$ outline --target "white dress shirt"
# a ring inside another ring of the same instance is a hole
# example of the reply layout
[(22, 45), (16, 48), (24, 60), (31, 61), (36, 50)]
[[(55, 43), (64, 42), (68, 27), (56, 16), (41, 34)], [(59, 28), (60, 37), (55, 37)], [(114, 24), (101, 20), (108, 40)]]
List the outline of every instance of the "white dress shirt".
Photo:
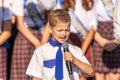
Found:
[[(52, 46), (48, 43), (46, 43), (46, 44), (36, 49), (32, 57), (27, 69), (26, 74), (32, 76), (40, 78), (43, 80), (56, 80), (55, 77), (55, 64), (52, 65), (54, 66), (50, 68), (49, 66), (49, 68), (44, 66), (43, 62), (47, 60), (54, 60), (56, 57), (56, 53), (58, 49), (58, 47), (54, 47)], [(79, 74), (81, 74), (81, 72), (74, 64), (73, 67), (73, 75), (70, 76), (68, 72), (66, 66), (64, 58), (63, 61), (63, 80), (79, 80)], [(75, 57), (81, 61), (86, 63), (89, 64), (88, 60), (86, 59), (82, 52), (80, 48), (77, 47), (70, 44), (69, 45), (69, 50)], [(63, 52), (63, 47), (62, 50)], [(64, 56), (64, 51), (63, 54)]]

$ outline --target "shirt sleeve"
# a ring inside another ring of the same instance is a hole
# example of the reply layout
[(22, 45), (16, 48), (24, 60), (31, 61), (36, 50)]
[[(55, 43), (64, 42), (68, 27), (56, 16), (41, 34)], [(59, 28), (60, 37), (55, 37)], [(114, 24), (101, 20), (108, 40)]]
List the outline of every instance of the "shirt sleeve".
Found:
[[(76, 48), (75, 52), (76, 50), (76, 54), (74, 56), (79, 60), (82, 62), (86, 63), (87, 64), (91, 65), (87, 59), (84, 55), (81, 49), (80, 48)], [(83, 73), (79, 68), (79, 75), (84, 76), (87, 74)]]
[(43, 66), (42, 68), (43, 64), (43, 60), (41, 55), (39, 54), (38, 56), (39, 51), (37, 50), (36, 49), (31, 59), (27, 69), (26, 74), (33, 77), (42, 78), (42, 71), (43, 69), (42, 70)]
[(25, 0), (13, 0), (11, 4), (12, 4), (12, 11), (13, 15), (18, 16), (23, 16), (24, 14), (24, 5), (23, 1)]
[[(84, 55), (82, 51), (79, 47), (72, 45), (73, 46), (69, 45), (70, 46), (69, 49), (70, 51), (73, 55), (75, 57), (80, 61), (85, 63), (91, 65), (87, 59)], [(77, 67), (76, 66), (77, 70), (77, 73), (78, 71), (79, 75), (84, 76), (85, 74)]]
[(81, 49), (79, 48), (78, 47), (77, 54), (77, 58), (81, 61), (90, 65), (89, 61), (87, 59), (84, 55)]
[(120, 1), (120, 0), (116, 0), (116, 4), (115, 8), (114, 17), (113, 23), (114, 27), (114, 35), (116, 39), (120, 41), (120, 3), (119, 5)]
[(4, 7), (5, 5), (4, 10), (4, 20), (10, 20), (12, 15), (10, 9), (10, 4), (8, 2), (4, 2)]
[(56, 1), (54, 0), (46, 0), (48, 1), (44, 0), (40, 0), (43, 5), (43, 7), (47, 10), (53, 10), (56, 4)]
[(89, 30), (92, 26), (96, 32), (98, 28), (97, 25), (98, 27), (97, 15), (96, 11), (96, 7), (95, 5), (91, 11), (91, 15), (88, 17), (92, 17), (89, 19), (89, 23), (88, 25), (89, 27), (90, 25)]

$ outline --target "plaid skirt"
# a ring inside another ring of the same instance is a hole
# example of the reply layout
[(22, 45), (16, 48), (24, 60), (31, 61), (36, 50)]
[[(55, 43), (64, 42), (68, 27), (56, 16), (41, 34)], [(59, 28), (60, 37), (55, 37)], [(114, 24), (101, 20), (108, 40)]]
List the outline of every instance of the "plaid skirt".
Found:
[[(115, 50), (116, 51), (108, 52), (104, 50), (103, 49), (98, 43), (94, 41), (93, 44), (94, 49), (93, 47), (94, 57), (94, 64), (95, 70), (96, 72), (109, 73), (109, 72), (116, 73), (120, 73), (120, 46)], [(112, 40), (114, 39), (113, 32), (113, 23), (111, 22), (99, 22), (98, 25), (98, 31), (101, 35), (103, 37), (107, 39)]]
[(94, 62), (93, 55), (93, 48), (92, 43), (88, 48), (85, 54), (85, 56), (92, 66), (93, 66), (93, 60)]
[[(31, 78), (25, 74), (26, 72), (26, 70), (28, 66), (30, 60), (34, 52), (35, 48), (22, 34), (18, 32), (18, 33), (15, 40), (13, 51), (11, 64), (10, 79), (11, 80), (32, 80), (32, 78)], [(37, 29), (30, 29), (33, 34), (40, 40), (41, 40), (42, 35), (41, 34)]]
[(7, 50), (5, 46), (3, 45), (1, 46), (0, 47), (0, 80), (2, 77), (3, 80), (7, 80)]

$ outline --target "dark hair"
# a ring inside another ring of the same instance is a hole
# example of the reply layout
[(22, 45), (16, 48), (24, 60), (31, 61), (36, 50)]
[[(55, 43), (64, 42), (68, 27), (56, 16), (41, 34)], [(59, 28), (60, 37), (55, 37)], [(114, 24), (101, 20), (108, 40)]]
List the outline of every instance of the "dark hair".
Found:
[(75, 7), (76, 1), (74, 0), (64, 0), (64, 6), (65, 10), (69, 11), (67, 10), (70, 8), (74, 9)]
[[(82, 6), (85, 10), (89, 10), (92, 9), (92, 8), (94, 4), (94, 0), (81, 0), (82, 2)], [(76, 2), (75, 0), (64, 0), (64, 6), (65, 10), (68, 10), (69, 8), (73, 8), (74, 10)]]
[(49, 25), (52, 27), (56, 25), (56, 24), (60, 22), (69, 23), (70, 25), (71, 19), (70, 21), (70, 17), (68, 13), (68, 12), (62, 9), (57, 9), (53, 11), (52, 11), (49, 16), (49, 20), (47, 21), (49, 21)]
[(89, 10), (93, 7), (94, 3), (94, 0), (82, 0), (82, 5), (84, 9)]

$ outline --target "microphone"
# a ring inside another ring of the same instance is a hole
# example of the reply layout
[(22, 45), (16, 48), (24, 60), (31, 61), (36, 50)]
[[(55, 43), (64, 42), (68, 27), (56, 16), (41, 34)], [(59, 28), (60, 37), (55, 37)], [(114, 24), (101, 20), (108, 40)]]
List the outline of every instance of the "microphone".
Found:
[[(72, 74), (72, 63), (70, 61), (66, 61), (66, 66), (70, 75)], [(62, 44), (63, 48), (64, 53), (65, 52), (69, 52), (68, 46), (69, 46), (67, 42), (66, 42)]]

